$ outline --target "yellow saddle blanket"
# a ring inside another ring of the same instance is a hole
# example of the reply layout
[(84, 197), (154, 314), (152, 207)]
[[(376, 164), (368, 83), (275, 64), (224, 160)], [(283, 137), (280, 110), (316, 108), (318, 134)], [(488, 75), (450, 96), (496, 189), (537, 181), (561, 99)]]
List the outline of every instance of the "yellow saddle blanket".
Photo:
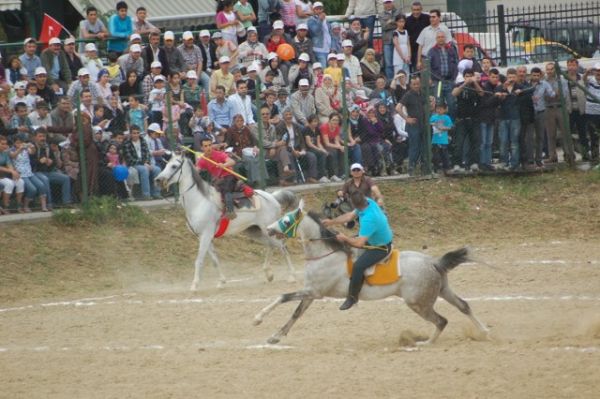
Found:
[[(394, 248), (384, 263), (379, 263), (369, 268), (365, 272), (365, 282), (370, 285), (388, 285), (397, 282), (401, 276), (398, 269), (398, 261), (400, 252)], [(350, 258), (347, 259), (347, 272), (349, 277), (351, 276), (353, 267), (353, 260)]]

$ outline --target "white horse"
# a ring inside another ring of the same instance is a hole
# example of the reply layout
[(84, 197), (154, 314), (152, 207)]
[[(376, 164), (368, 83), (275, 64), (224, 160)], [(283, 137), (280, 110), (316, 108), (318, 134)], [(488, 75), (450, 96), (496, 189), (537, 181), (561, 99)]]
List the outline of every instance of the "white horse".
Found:
[[(255, 316), (254, 325), (260, 324), (265, 316), (280, 304), (294, 300), (300, 301), (290, 320), (278, 331), (268, 339), (268, 343), (274, 344), (279, 342), (281, 338), (287, 335), (293, 325), (302, 315), (315, 299), (320, 299), (324, 297), (345, 298), (348, 292), (349, 282), (346, 265), (346, 261), (351, 252), (350, 248), (335, 240), (335, 233), (325, 228), (317, 215), (311, 212), (307, 213), (303, 210), (303, 201), (300, 201), (300, 208), (288, 213), (268, 227), (269, 234), (292, 237), (299, 236), (303, 245), (306, 260), (304, 288), (300, 291), (283, 294)], [(461, 248), (436, 259), (418, 252), (400, 251), (398, 269), (401, 276), (400, 281), (387, 285), (375, 286), (364, 284), (360, 293), (359, 300), (379, 300), (393, 295), (402, 297), (407, 305), (424, 319), (435, 325), (435, 331), (427, 341), (417, 342), (421, 344), (433, 344), (447, 324), (447, 319), (437, 313), (433, 307), (439, 295), (468, 316), (478, 329), (487, 335), (488, 330), (472, 313), (468, 303), (453, 293), (448, 283), (447, 274), (451, 269), (468, 260), (468, 249)]]
[[(155, 180), (166, 188), (175, 183), (179, 183), (180, 199), (184, 209), (187, 223), (190, 229), (199, 239), (199, 248), (195, 263), (195, 272), (191, 290), (197, 290), (207, 251), (211, 257), (220, 277), (219, 288), (227, 281), (220, 269), (220, 263), (213, 246), (212, 241), (219, 226), (223, 206), (220, 193), (212, 186), (203, 180), (189, 158), (178, 154), (173, 156)], [(251, 233), (259, 233), (256, 237), (266, 241), (267, 247), (263, 267), (268, 281), (272, 281), (273, 275), (269, 262), (273, 248), (279, 248), (285, 257), (289, 273), (288, 281), (295, 282), (294, 271), (285, 243), (266, 234), (266, 227), (278, 219), (281, 215), (282, 210), (296, 205), (296, 198), (292, 192), (284, 190), (277, 191), (273, 194), (256, 189), (254, 197), (256, 208), (245, 208), (236, 210), (237, 218), (231, 220), (224, 236), (236, 235), (244, 231)]]

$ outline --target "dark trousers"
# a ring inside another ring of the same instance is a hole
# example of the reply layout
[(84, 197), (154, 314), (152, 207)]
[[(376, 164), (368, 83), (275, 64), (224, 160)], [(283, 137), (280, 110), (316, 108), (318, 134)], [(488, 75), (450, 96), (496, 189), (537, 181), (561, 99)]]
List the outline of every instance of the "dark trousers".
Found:
[(435, 172), (441, 169), (445, 171), (450, 169), (449, 155), (448, 150), (448, 145), (433, 144), (432, 149), (433, 161), (433, 165)]
[(226, 210), (228, 212), (233, 212), (233, 198), (232, 194), (235, 188), (237, 181), (235, 177), (231, 175), (229, 175), (215, 181), (215, 186), (222, 196), (224, 198)]
[(594, 162), (598, 162), (600, 158), (599, 140), (600, 132), (600, 115), (586, 115), (586, 130), (589, 135), (589, 142), (586, 136), (586, 148), (590, 148), (588, 149), (591, 150), (591, 160)]
[(391, 251), (392, 245), (390, 243), (380, 249), (367, 249), (360, 255), (354, 263), (349, 288), (349, 296), (353, 297), (356, 300), (358, 300), (358, 296), (364, 281), (364, 272), (370, 267), (376, 264), (386, 257)]
[(461, 119), (457, 119), (456, 124), (454, 146), (454, 165), (462, 165), (466, 168), (473, 164), (477, 164), (479, 159), (479, 122), (472, 118), (465, 118)]

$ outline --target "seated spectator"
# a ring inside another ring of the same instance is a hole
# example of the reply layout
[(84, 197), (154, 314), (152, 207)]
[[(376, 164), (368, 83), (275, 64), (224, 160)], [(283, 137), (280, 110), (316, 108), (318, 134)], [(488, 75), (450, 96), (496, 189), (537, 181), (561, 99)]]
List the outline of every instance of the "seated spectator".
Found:
[(282, 21), (278, 20), (273, 23), (273, 29), (272, 33), (265, 38), (265, 43), (267, 51), (276, 53), (278, 48), (281, 44), (285, 44), (289, 42), (286, 40)]
[(358, 58), (362, 58), (369, 44), (370, 35), (374, 32), (370, 32), (368, 28), (362, 29), (360, 18), (356, 18), (351, 21), (350, 25), (350, 29), (345, 32), (346, 40), (350, 40), (353, 48), (352, 53)]
[(19, 56), (19, 59), (23, 67), (27, 72), (26, 74), (28, 79), (33, 79), (34, 77), (36, 68), (43, 66), (41, 60), (36, 54), (37, 48), (37, 43), (35, 39), (31, 38), (26, 38), (24, 41), (24, 53)]
[(240, 59), (240, 63), (247, 67), (253, 63), (257, 62), (261, 62), (267, 58), (269, 53), (267, 50), (265, 45), (259, 41), (256, 29), (257, 28), (251, 27), (247, 29), (247, 40), (239, 45), (238, 50), (238, 55)]
[(228, 95), (235, 93), (235, 87), (233, 74), (231, 74), (229, 70), (230, 64), (230, 60), (228, 56), (224, 56), (219, 59), (219, 69), (214, 71), (213, 72), (210, 79), (210, 91), (211, 97), (216, 97), (216, 88), (219, 86), (223, 87)]
[(128, 126), (135, 125), (139, 127), (142, 132), (145, 132), (148, 123), (146, 114), (146, 110), (144, 106), (140, 102), (138, 97), (134, 95), (130, 95), (128, 99), (129, 105), (127, 124)]
[[(185, 62), (185, 67), (183, 72), (193, 71), (197, 75), (201, 73), (202, 69), (203, 63), (202, 53), (200, 49), (194, 42), (194, 35), (189, 31), (184, 32), (182, 37), (183, 43), (178, 46), (178, 50), (182, 55)], [(181, 78), (185, 79), (185, 75), (182, 74)]]
[(277, 92), (277, 100), (275, 103), (279, 110), (280, 111), (286, 108), (291, 107), (291, 101), (289, 97), (289, 93), (287, 89), (285, 88), (280, 88)]
[(355, 87), (359, 88), (363, 88), (364, 84), (362, 74), (362, 69), (359, 60), (357, 56), (353, 55), (353, 45), (351, 40), (344, 40), (342, 44), (343, 44), (343, 52), (344, 56), (343, 67), (348, 70), (349, 76), (352, 83)]
[(225, 88), (220, 85), (216, 87), (215, 96), (208, 104), (208, 112), (210, 120), (215, 124), (216, 129), (220, 130), (224, 134), (231, 125), (235, 110), (233, 106), (225, 96)]
[(315, 87), (314, 86), (315, 81), (312, 69), (309, 64), (310, 58), (308, 54), (303, 53), (298, 56), (298, 64), (294, 64), (290, 69), (288, 75), (288, 80), (291, 91), (296, 91), (298, 88), (298, 84), (299, 80), (303, 79), (307, 79), (309, 82), (311, 87)]
[(119, 64), (119, 58), (115, 52), (111, 52), (107, 54), (108, 64), (104, 69), (108, 70), (109, 80), (110, 84), (118, 86), (126, 80), (126, 75)]
[(62, 92), (65, 92), (72, 81), (72, 77), (66, 55), (61, 46), (60, 38), (54, 37), (49, 40), (49, 47), (42, 51), (41, 56), (42, 65), (48, 73), (48, 83), (56, 93), (60, 88)]
[(58, 102), (57, 107), (54, 108), (50, 114), (51, 120), (51, 124), (46, 127), (49, 139), (56, 142), (63, 142), (75, 130), (74, 117), (73, 119), (71, 100), (68, 96), (62, 96)]
[(123, 153), (125, 162), (128, 167), (137, 171), (142, 191), (143, 199), (160, 199), (160, 189), (154, 183), (154, 179), (160, 172), (160, 167), (151, 165), (151, 155), (146, 141), (141, 139), (139, 126), (133, 125), (130, 128), (130, 137), (123, 142)]
[(118, 58), (118, 62), (123, 73), (127, 74), (129, 71), (134, 70), (139, 76), (143, 75), (145, 69), (144, 66), (144, 60), (141, 56), (141, 46), (138, 44), (134, 44), (130, 46), (129, 52), (122, 55)]
[(22, 71), (23, 69), (22, 64), (18, 56), (13, 55), (8, 58), (7, 64), (7, 68), (5, 72), (7, 82), (10, 86), (14, 86), (18, 82), (23, 80), (27, 80), (27, 74), (23, 74)]
[(308, 80), (303, 79), (299, 81), (299, 90), (291, 96), (291, 108), (294, 113), (295, 120), (305, 127), (307, 123), (307, 117), (317, 112), (314, 97), (309, 91), (310, 88)]
[(305, 180), (300, 182), (317, 183), (317, 159), (315, 154), (306, 150), (306, 144), (302, 126), (294, 122), (293, 113), (290, 109), (283, 110), (283, 120), (277, 125), (276, 129), (278, 138), (286, 143), (287, 149), (290, 155), (292, 166), (296, 171), (296, 175), (302, 180)]
[(25, 100), (26, 104), (28, 107), (28, 112), (32, 112), (36, 107), (37, 102), (41, 101), (45, 101), (38, 95), (37, 94), (38, 88), (36, 83), (32, 81), (27, 83), (26, 89), (27, 91), (27, 95), (25, 96)]
[(168, 70), (168, 73), (174, 73), (185, 74), (187, 71), (187, 67), (186, 62), (181, 52), (175, 45), (175, 34), (171, 31), (166, 31), (163, 38), (164, 42), (164, 46), (163, 51), (165, 53), (166, 63), (167, 64), (163, 63), (163, 73), (167, 72), (164, 70)]
[(23, 194), (25, 190), (25, 184), (18, 171), (14, 167), (10, 155), (7, 137), (0, 136), (0, 183), (3, 187), (2, 194), (2, 206), (0, 206), (0, 215), (8, 214), (9, 213), (8, 209), (10, 204), (10, 199), (14, 191), (16, 195), (16, 200), (19, 207), (19, 212), (24, 212), (22, 200)]
[(393, 93), (395, 103), (399, 103), (404, 95), (408, 90), (408, 79), (407, 74), (404, 70), (400, 70), (394, 77), (394, 78), (390, 83), (390, 89)]
[(162, 76), (164, 80), (164, 75), (162, 75), (162, 65), (160, 61), (155, 61), (151, 63), (150, 73), (144, 76), (142, 82), (142, 92), (143, 98), (140, 102), (148, 103), (148, 100), (151, 90), (155, 87), (154, 80), (157, 76)]
[(130, 16), (127, 15), (128, 9), (127, 3), (123, 1), (119, 1), (116, 5), (117, 13), (112, 15), (109, 19), (108, 24), (109, 38), (107, 47), (108, 51), (113, 51), (120, 55), (126, 50), (128, 40), (133, 32), (133, 22)]
[(101, 69), (97, 76), (96, 87), (98, 91), (99, 97), (102, 101), (97, 101), (101, 104), (107, 104), (112, 94), (111, 86), (109, 80), (109, 72), (105, 69)]
[(363, 84), (371, 89), (375, 86), (375, 82), (381, 75), (383, 71), (380, 64), (376, 59), (375, 50), (371, 49), (367, 49), (364, 54), (363, 58), (361, 59), (360, 63), (362, 74)]
[(146, 139), (150, 153), (151, 157), (152, 165), (156, 165), (162, 170), (166, 164), (166, 162), (163, 157), (168, 152), (161, 140), (161, 136), (164, 135), (164, 131), (160, 127), (158, 124), (154, 123), (148, 126)]
[(331, 76), (333, 80), (334, 85), (339, 86), (342, 81), (342, 69), (338, 65), (337, 57), (336, 54), (329, 54), (327, 57), (327, 66), (324, 70), (324, 74)]
[[(75, 50), (75, 38), (71, 36), (64, 40), (64, 52), (65, 56), (71, 75), (71, 80), (77, 76), (77, 71), (84, 66), (79, 55)], [(64, 90), (65, 94), (68, 86)]]
[(127, 117), (120, 101), (118, 95), (113, 95), (107, 103), (109, 105), (105, 107), (106, 111), (105, 113), (110, 120), (106, 130), (114, 134), (118, 133), (123, 132), (127, 129)]
[(329, 121), (320, 125), (321, 138), (324, 148), (328, 151), (329, 155), (327, 159), (329, 176), (329, 179), (334, 182), (339, 182), (343, 180), (338, 176), (343, 176), (344, 172), (343, 170), (344, 164), (343, 160), (344, 152), (344, 146), (341, 140), (340, 133), (341, 130), (340, 125), (341, 119), (339, 114), (334, 113), (330, 116)]
[(280, 120), (280, 110), (276, 103), (276, 99), (277, 97), (275, 91), (271, 90), (268, 90), (263, 93), (265, 98), (265, 102), (264, 102), (263, 106), (266, 106), (269, 110), (270, 114), (269, 119), (270, 123), (277, 125)]
[(213, 70), (216, 69), (216, 65), (218, 61), (218, 58), (215, 53), (216, 45), (211, 41), (210, 36), (210, 32), (207, 30), (202, 30), (199, 34), (200, 41), (198, 45), (202, 53), (202, 73), (200, 76), (201, 83), (205, 92), (208, 92), (210, 75), (211, 75)]
[(144, 77), (152, 73), (151, 68), (153, 68), (152, 65), (156, 65), (157, 62), (161, 64), (162, 70), (158, 73), (154, 73), (157, 74), (163, 73), (168, 75), (168, 61), (166, 57), (166, 54), (163, 49), (160, 45), (160, 33), (156, 32), (151, 32), (148, 36), (148, 44), (143, 49), (142, 56), (144, 60), (144, 68), (145, 66)]
[(383, 150), (383, 157), (385, 164), (386, 172), (388, 176), (395, 175), (398, 167), (401, 167), (401, 162), (399, 163), (392, 157), (395, 142), (397, 142), (397, 135), (393, 116), (389, 106), (383, 101), (379, 101), (376, 105), (376, 114), (377, 118), (383, 127), (383, 140), (382, 144)]
[(377, 100), (382, 102), (388, 107), (392, 108), (395, 101), (393, 93), (386, 87), (387, 83), (386, 79), (384, 75), (377, 76), (374, 87), (369, 96), (369, 100)]
[(313, 63), (312, 68), (314, 79), (314, 87), (315, 89), (322, 86), (323, 77), (324, 77), (323, 69), (321, 63), (317, 62)]
[(304, 128), (302, 133), (305, 141), (307, 151), (315, 155), (317, 174), (316, 178), (322, 183), (327, 183), (331, 181), (327, 178), (326, 163), (328, 155), (328, 151), (323, 147), (321, 137), (319, 130), (319, 119), (317, 115), (310, 115), (307, 119), (308, 123), (306, 127)]
[(22, 206), (23, 211), (26, 213), (32, 212), (30, 206), (35, 197), (38, 195), (41, 209), (44, 213), (48, 211), (47, 204), (47, 199), (50, 195), (50, 187), (48, 179), (42, 175), (38, 176), (33, 173), (30, 160), (30, 155), (35, 151), (34, 146), (30, 143), (27, 135), (23, 134), (17, 134), (14, 139), (14, 144), (10, 151), (10, 155), (15, 169), (23, 180), (25, 187), (25, 197)]
[(86, 113), (92, 118), (94, 114), (94, 104), (92, 95), (90, 90), (88, 89), (83, 89), (80, 93), (80, 109), (82, 113)]
[(26, 91), (27, 83), (23, 81), (21, 81), (16, 83), (14, 87), (15, 93), (15, 95), (10, 99), (9, 104), (9, 108), (14, 109), (17, 103), (22, 103), (26, 105), (27, 105), (26, 96)]
[(52, 125), (52, 120), (51, 116), (49, 112), (49, 106), (45, 101), (41, 100), (35, 104), (35, 108), (28, 116), (32, 126), (44, 127), (46, 129)]
[(247, 93), (248, 91), (246, 81), (241, 80), (236, 83), (237, 88), (237, 92), (229, 97), (228, 100), (233, 107), (234, 111), (234, 115), (241, 115), (244, 119), (244, 124), (248, 125), (252, 125), (255, 123), (253, 115), (253, 105), (250, 97)]
[(233, 118), (232, 126), (228, 128), (225, 134), (223, 143), (225, 148), (230, 147), (233, 149), (233, 155), (242, 161), (246, 171), (246, 175), (249, 184), (256, 185), (260, 179), (260, 169), (258, 141), (249, 128), (245, 125), (243, 116), (237, 113)]
[(37, 95), (53, 107), (56, 104), (58, 95), (56, 93), (48, 84), (47, 80), (47, 76), (45, 68), (41, 67), (36, 69), (35, 79), (34, 80), (37, 87)]
[[(97, 9), (93, 6), (86, 7), (86, 18), (81, 21), (79, 25), (79, 39), (90, 39), (95, 41), (98, 40), (102, 41), (107, 39), (109, 35), (108, 31), (100, 18), (99, 20)], [(79, 45), (79, 52), (83, 54), (84, 50), (85, 42), (81, 41)], [(75, 76), (80, 67), (74, 70), (72, 76)]]
[(183, 98), (184, 102), (194, 109), (200, 105), (201, 101), (201, 89), (198, 83), (198, 77), (195, 71), (189, 70), (186, 75), (186, 82), (183, 86)]
[(295, 53), (298, 58), (300, 54), (306, 53), (309, 57), (309, 62), (314, 63), (316, 60), (313, 50), (313, 44), (312, 40), (308, 36), (308, 26), (304, 23), (298, 25), (296, 31), (296, 35), (293, 39), (290, 44), (294, 47)]
[(321, 124), (328, 122), (330, 115), (335, 112), (340, 112), (342, 108), (342, 98), (341, 91), (338, 87), (334, 85), (332, 77), (326, 73), (323, 78), (323, 85), (315, 90), (315, 103), (319, 118)]
[(133, 24), (134, 32), (140, 35), (145, 35), (151, 33), (160, 33), (160, 29), (155, 26), (147, 21), (147, 11), (145, 7), (138, 7), (136, 10), (136, 17)]
[(28, 110), (26, 104), (23, 102), (18, 102), (15, 106), (15, 111), (10, 121), (9, 127), (15, 129), (18, 133), (33, 134), (33, 130), (31, 122), (28, 116)]
[[(87, 90), (91, 93), (92, 97), (92, 101), (97, 103), (98, 101), (103, 102), (99, 94), (96, 84), (90, 81), (90, 72), (85, 68), (83, 68), (78, 71), (78, 80), (74, 81), (71, 85), (68, 91), (67, 95), (74, 100), (74, 96), (80, 95), (83, 90)], [(74, 107), (75, 105), (74, 101), (73, 103)]]
[(267, 72), (270, 71), (274, 73), (275, 75), (273, 82), (273, 85), (279, 88), (286, 87), (288, 86), (287, 81), (288, 70), (286, 66), (280, 63), (277, 54), (272, 52), (268, 56), (268, 64), (259, 74), (262, 80), (264, 80)]
[(361, 133), (365, 128), (366, 118), (361, 114), (360, 107), (357, 105), (353, 104), (349, 106), (348, 125), (348, 147), (350, 162), (362, 164), (363, 160), (361, 147), (359, 143), (360, 139), (359, 138)]
[(119, 90), (120, 96), (125, 97), (135, 96), (141, 100), (142, 98), (142, 93), (140, 81), (138, 78), (138, 73), (134, 70), (130, 70), (127, 74), (125, 81), (119, 85)]
[(97, 46), (93, 43), (89, 43), (85, 45), (85, 54), (81, 58), (83, 65), (83, 67), (89, 71), (90, 75), (96, 78), (100, 70), (104, 68), (102, 61), (98, 56)]

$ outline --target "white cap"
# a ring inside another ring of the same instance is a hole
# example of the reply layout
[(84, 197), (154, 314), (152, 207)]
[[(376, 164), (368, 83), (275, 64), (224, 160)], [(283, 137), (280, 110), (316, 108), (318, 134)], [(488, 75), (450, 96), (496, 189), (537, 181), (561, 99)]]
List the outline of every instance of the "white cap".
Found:
[(197, 80), (198, 78), (196, 72), (193, 70), (189, 70), (186, 74), (187, 79)]
[(355, 169), (361, 169), (359, 170), (364, 171), (364, 167), (359, 163), (355, 163), (351, 165), (350, 169), (351, 171)]
[(310, 60), (310, 56), (306, 53), (302, 53), (298, 58), (299, 61), (309, 62)]
[(592, 69), (596, 70), (600, 70), (600, 62), (598, 63), (596, 63), (594, 64)]
[(395, 0), (383, 0), (383, 3), (389, 2), (393, 2)]
[(162, 75), (158, 75), (153, 78), (154, 83), (155, 82), (159, 81), (163, 81), (167, 80), (164, 78), (166, 77), (161, 74)]
[(331, 29), (341, 28), (341, 27), (340, 23), (336, 22), (333, 22), (331, 25)]
[(473, 67), (473, 61), (469, 59), (462, 59), (458, 64), (458, 69), (459, 73), (463, 73), (466, 69), (469, 69)]
[(336, 55), (336, 59), (339, 61), (344, 61), (345, 59), (345, 55), (341, 53), (337, 54)]
[(227, 56), (221, 56), (219, 59), (219, 64), (228, 63), (232, 62), (231, 61), (229, 57)]
[(164, 35), (164, 40), (174, 40), (175, 38), (175, 36), (173, 32), (171, 31), (166, 31)]
[(73, 43), (75, 43), (75, 38), (73, 37), (69, 37), (65, 39), (64, 42), (65, 45)]
[(151, 68), (162, 68), (162, 65), (160, 61), (153, 61), (151, 64)]
[(185, 31), (182, 36), (183, 40), (188, 40), (193, 39), (193, 35), (191, 31)]
[(56, 37), (53, 37), (49, 40), (48, 44), (50, 45), (59, 44), (59, 45), (61, 44), (61, 40), (60, 39)]
[(276, 20), (273, 24), (273, 29), (284, 29), (284, 25), (283, 21), (279, 20)]
[(138, 44), (134, 44), (130, 46), (130, 52), (141, 52), (142, 50), (140, 45)]
[(80, 68), (77, 75), (79, 76), (83, 76), (90, 75), (90, 73), (88, 69), (86, 68)]
[(162, 129), (161, 129), (159, 124), (157, 123), (153, 123), (149, 125), (147, 129), (149, 131), (161, 133), (163, 133)]
[(274, 52), (270, 52), (267, 57), (267, 60), (270, 61), (278, 57), (278, 55)]
[(199, 34), (199, 37), (210, 37), (210, 32), (207, 30), (201, 30)]
[(87, 51), (97, 51), (97, 49), (94, 43), (87, 43), (84, 48), (86, 52)]
[(212, 34), (212, 39), (216, 39), (221, 38), (223, 37), (221, 32), (219, 31), (217, 31)]
[(351, 40), (347, 39), (346, 39), (342, 41), (342, 47), (353, 47), (353, 44)]
[(333, 59), (337, 59), (337, 55), (335, 53), (331, 53), (327, 55), (327, 60)]
[(301, 23), (297, 26), (296, 30), (308, 30), (308, 27), (306, 23)]
[(364, 99), (368, 99), (368, 97), (365, 92), (364, 90), (357, 90), (356, 92), (356, 96)]
[(313, 62), (312, 68), (315, 69), (322, 69), (322, 64), (319, 62), (315, 62), (314, 64)]
[(300, 79), (298, 84), (300, 85), (298, 86), (308, 86), (310, 85), (308, 79)]
[(313, 8), (321, 7), (322, 8), (324, 7), (322, 2), (318, 1), (313, 4)]
[(19, 81), (14, 84), (15, 91), (17, 89), (21, 89), (25, 90), (27, 85), (27, 83), (23, 81)]
[(141, 35), (137, 33), (132, 33), (134, 34), (130, 35), (130, 40), (129, 38), (130, 42), (131, 42), (135, 40), (140, 40), (140, 41), (142, 40)]
[(250, 64), (247, 69), (247, 72), (252, 72), (252, 71), (256, 72), (258, 71), (258, 67), (256, 63), (254, 63), (254, 62)]
[(34, 76), (35, 76), (43, 74), (47, 74), (47, 72), (45, 68), (43, 67), (37, 67), (35, 70)]
[(247, 28), (246, 31), (248, 35), (251, 32), (255, 32), (256, 34), (257, 30), (256, 28), (257, 27), (251, 26)]
[(35, 39), (31, 37), (29, 37), (24, 40), (24, 45), (25, 45), (31, 42), (33, 43), (37, 43)]

